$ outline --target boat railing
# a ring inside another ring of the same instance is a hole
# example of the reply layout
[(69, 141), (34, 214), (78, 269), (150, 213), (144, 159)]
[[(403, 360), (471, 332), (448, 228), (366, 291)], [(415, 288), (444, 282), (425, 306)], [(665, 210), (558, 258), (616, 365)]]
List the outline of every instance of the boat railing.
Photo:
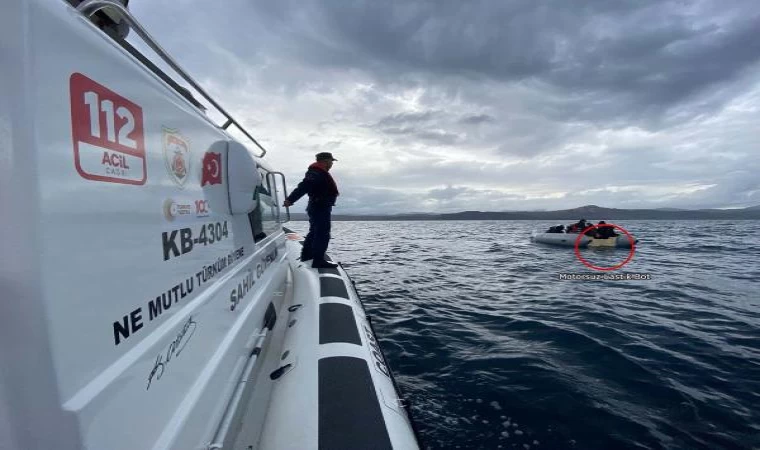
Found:
[(227, 121), (220, 128), (226, 130), (233, 124), (262, 151), (257, 157), (263, 157), (267, 151), (254, 137), (198, 84), (150, 35), (131, 13), (120, 3), (114, 0), (88, 0), (78, 5), (77, 9), (80, 13), (89, 18), (99, 11), (108, 8), (111, 13), (117, 15), (126, 22), (129, 27), (158, 55), (175, 71), (225, 117)]
[[(282, 172), (276, 171), (274, 172), (269, 172), (266, 177), (272, 176), (272, 185), (275, 186), (276, 184), (274, 178), (276, 176), (281, 176), (282, 180), (284, 192), (286, 199), (288, 194), (286, 181), (285, 176)], [(285, 207), (287, 216), (287, 220), (280, 223), (286, 223), (291, 221), (291, 216), (290, 212), (289, 207)], [(278, 203), (281, 201), (277, 198)], [(279, 207), (277, 210), (279, 215)], [(279, 216), (278, 219), (279, 221)]]

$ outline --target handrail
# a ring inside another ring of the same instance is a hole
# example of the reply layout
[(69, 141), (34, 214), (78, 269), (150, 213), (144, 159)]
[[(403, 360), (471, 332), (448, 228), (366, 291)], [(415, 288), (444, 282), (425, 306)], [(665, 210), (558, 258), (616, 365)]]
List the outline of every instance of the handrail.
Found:
[(111, 8), (121, 16), (127, 23), (142, 39), (150, 48), (154, 51), (173, 69), (198, 92), (220, 112), (224, 115), (227, 120), (221, 128), (226, 130), (232, 123), (261, 150), (261, 154), (256, 156), (263, 157), (268, 151), (250, 134), (185, 72), (178, 64), (149, 34), (139, 23), (124, 6), (114, 0), (86, 0), (77, 7), (78, 11), (89, 18), (97, 12), (105, 8)]
[[(285, 199), (288, 196), (287, 185), (286, 181), (285, 176), (282, 172), (276, 171), (272, 172), (268, 172), (267, 176), (271, 174), (272, 175), (278, 175), (282, 177), (284, 193)], [(290, 212), (289, 207), (285, 207), (287, 215), (287, 221), (281, 223), (286, 223), (290, 221), (291, 221), (291, 216)], [(278, 206), (278, 211), (279, 209), (279, 204)], [(274, 178), (273, 176), (273, 180), (274, 182)]]

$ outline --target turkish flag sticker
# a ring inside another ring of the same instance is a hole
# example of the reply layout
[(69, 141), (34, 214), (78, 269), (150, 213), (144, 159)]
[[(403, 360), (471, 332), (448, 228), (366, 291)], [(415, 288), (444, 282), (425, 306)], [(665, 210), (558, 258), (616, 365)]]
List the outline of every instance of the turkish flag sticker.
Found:
[(205, 152), (203, 160), (203, 165), (201, 181), (201, 186), (209, 185), (222, 184), (221, 153)]

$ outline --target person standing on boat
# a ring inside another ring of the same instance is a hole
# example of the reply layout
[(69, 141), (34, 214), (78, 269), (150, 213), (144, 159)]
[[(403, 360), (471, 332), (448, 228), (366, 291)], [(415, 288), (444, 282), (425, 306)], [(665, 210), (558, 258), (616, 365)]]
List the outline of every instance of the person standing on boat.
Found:
[(302, 261), (313, 259), (312, 268), (334, 268), (338, 265), (325, 261), (325, 254), (330, 239), (331, 219), (331, 212), (339, 193), (337, 186), (329, 171), (336, 160), (330, 152), (321, 152), (316, 155), (316, 161), (310, 165), (304, 178), (285, 200), (283, 206), (288, 207), (294, 204), (304, 195), (308, 194), (309, 198), (306, 210), (309, 218), (310, 229), (304, 241), (301, 256)]

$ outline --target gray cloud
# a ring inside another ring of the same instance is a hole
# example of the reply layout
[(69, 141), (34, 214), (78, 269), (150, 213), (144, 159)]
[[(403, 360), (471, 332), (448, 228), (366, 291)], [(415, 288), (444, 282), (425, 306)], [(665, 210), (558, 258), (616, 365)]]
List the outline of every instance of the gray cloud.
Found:
[[(461, 142), (463, 138), (460, 134), (442, 129), (437, 127), (450, 121), (450, 116), (439, 111), (431, 110), (417, 112), (404, 112), (388, 115), (383, 117), (376, 123), (368, 126), (377, 130), (382, 133), (393, 136), (402, 136), (428, 142), (439, 145), (450, 146)], [(395, 140), (395, 142), (405, 144), (408, 140)]]
[(417, 112), (404, 112), (388, 115), (380, 119), (374, 126), (382, 129), (387, 127), (396, 128), (418, 123), (423, 122), (427, 122), (441, 114), (437, 111), (427, 110), (429, 111)]
[(270, 162), (295, 180), (318, 151), (340, 152), (334, 171), (342, 185), (341, 212), (388, 212), (469, 209), (526, 209), (577, 206), (584, 203), (636, 206), (742, 206), (759, 202), (752, 174), (760, 170), (755, 129), (760, 117), (760, 40), (754, 38), (760, 22), (755, 0), (642, 1), (478, 0), (471, 2), (417, 0), (329, 2), (306, 1), (254, 2), (231, 0), (221, 9), (183, 1), (134, 3), (131, 8), (166, 48), (270, 148)]
[(462, 117), (459, 122), (466, 125), (478, 125), (484, 123), (491, 123), (497, 121), (494, 117), (487, 114), (477, 114), (475, 115), (470, 115)]
[(466, 187), (454, 187), (450, 185), (444, 188), (440, 188), (432, 189), (428, 192), (427, 197), (432, 199), (441, 200), (450, 200), (465, 193), (472, 190)]
[(413, 73), (441, 76), (484, 77), (505, 81), (539, 79), (556, 86), (595, 94), (600, 103), (609, 95), (638, 108), (664, 108), (716, 84), (734, 79), (760, 57), (760, 43), (754, 37), (760, 18), (752, 12), (752, 2), (700, 2), (687, 5), (677, 1), (618, 2), (614, 7), (598, 1), (573, 2), (553, 1), (478, 1), (465, 4), (458, 2), (399, 1), (377, 2), (367, 0), (347, 3), (287, 1), (259, 6), (255, 12), (267, 30), (292, 41), (291, 52), (314, 66), (359, 69), (387, 82), (398, 82)]

